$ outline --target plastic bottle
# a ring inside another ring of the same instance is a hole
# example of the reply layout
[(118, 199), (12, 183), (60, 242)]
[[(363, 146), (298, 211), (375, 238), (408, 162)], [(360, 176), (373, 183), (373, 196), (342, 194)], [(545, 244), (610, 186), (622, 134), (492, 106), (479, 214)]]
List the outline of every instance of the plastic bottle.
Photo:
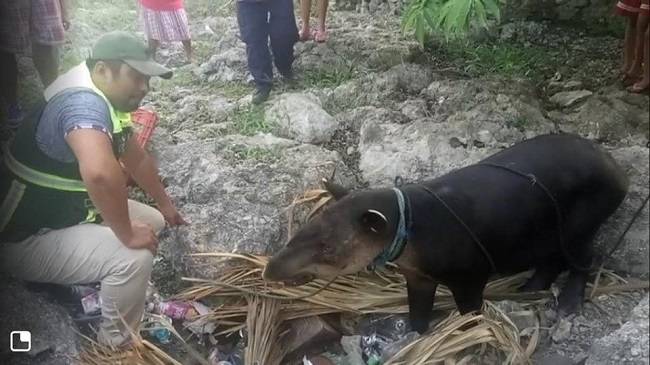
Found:
[(167, 344), (171, 342), (171, 333), (167, 328), (161, 327), (155, 329), (151, 331), (152, 336), (157, 339), (159, 343), (163, 344)]
[(379, 363), (384, 363), (396, 354), (402, 349), (412, 342), (416, 340), (419, 336), (418, 332), (412, 331), (413, 332), (406, 333), (401, 339), (390, 344), (384, 347), (382, 353), (381, 362)]
[(178, 301), (169, 301), (165, 302), (160, 302), (155, 306), (155, 310), (157, 313), (165, 315), (173, 319), (188, 319), (195, 312), (191, 303), (184, 302)]
[(101, 309), (102, 301), (99, 295), (99, 292), (95, 291), (85, 296), (81, 299), (81, 303), (83, 308), (84, 313), (87, 315), (98, 313)]

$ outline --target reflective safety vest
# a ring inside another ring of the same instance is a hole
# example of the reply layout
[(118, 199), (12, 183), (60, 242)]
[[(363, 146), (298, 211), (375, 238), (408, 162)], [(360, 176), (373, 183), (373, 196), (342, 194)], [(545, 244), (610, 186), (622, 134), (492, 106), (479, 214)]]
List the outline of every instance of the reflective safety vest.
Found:
[(45, 101), (31, 114), (24, 120), (10, 145), (4, 149), (0, 169), (0, 242), (18, 242), (43, 229), (59, 229), (82, 223), (100, 223), (101, 219), (88, 195), (85, 185), (81, 178), (77, 161), (66, 163), (50, 158), (41, 151), (36, 141), (36, 131), (47, 102), (57, 95), (72, 92), (76, 89), (89, 89), (99, 95), (105, 101), (110, 113), (112, 125), (111, 137), (114, 155), (119, 158), (126, 148), (126, 143), (132, 133), (132, 125), (130, 113), (116, 111), (107, 98), (93, 83), (87, 66), (82, 63), (59, 77), (44, 93)]

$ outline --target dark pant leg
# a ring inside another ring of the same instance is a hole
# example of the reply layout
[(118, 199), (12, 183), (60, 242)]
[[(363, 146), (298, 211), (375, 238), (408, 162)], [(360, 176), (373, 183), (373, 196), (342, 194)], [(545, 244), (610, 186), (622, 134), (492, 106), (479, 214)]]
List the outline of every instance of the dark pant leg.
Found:
[(0, 51), (0, 94), (6, 104), (15, 104), (17, 101), (17, 92), (18, 70), (15, 54), (3, 51)]
[(269, 25), (268, 20), (269, 8), (267, 2), (261, 1), (237, 1), (237, 16), (241, 37), (246, 45), (248, 66), (249, 70), (253, 77), (258, 88), (270, 88), (272, 84), (273, 73), (272, 68), (272, 62), (268, 44), (269, 34)]
[(269, 1), (270, 11), (270, 33), (271, 47), (273, 54), (275, 66), (277, 67), (278, 71), (284, 74), (290, 71), (294, 60), (294, 45), (298, 39), (298, 31), (294, 14), (293, 0), (273, 0)]

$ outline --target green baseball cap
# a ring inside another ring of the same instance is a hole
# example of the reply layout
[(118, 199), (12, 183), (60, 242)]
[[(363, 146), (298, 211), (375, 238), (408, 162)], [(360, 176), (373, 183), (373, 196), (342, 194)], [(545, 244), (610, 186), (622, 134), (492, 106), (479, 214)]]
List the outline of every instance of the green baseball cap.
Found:
[(158, 76), (168, 80), (172, 75), (172, 71), (154, 61), (148, 47), (140, 40), (130, 33), (122, 31), (113, 31), (102, 36), (95, 44), (92, 50), (91, 58), (98, 60), (121, 60), (137, 71), (145, 75), (152, 76)]

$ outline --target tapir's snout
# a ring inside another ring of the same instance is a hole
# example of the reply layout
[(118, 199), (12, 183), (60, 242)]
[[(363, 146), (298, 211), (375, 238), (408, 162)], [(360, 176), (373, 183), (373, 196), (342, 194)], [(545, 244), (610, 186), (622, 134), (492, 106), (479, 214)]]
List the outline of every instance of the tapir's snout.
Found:
[(262, 276), (265, 281), (281, 281), (283, 277), (280, 267), (277, 260), (271, 259), (267, 264), (264, 269)]
[(287, 285), (296, 286), (312, 281), (315, 277), (315, 276), (305, 270), (309, 266), (309, 262), (301, 259), (302, 255), (292, 250), (285, 249), (276, 254), (267, 264), (262, 274), (264, 280), (274, 282), (282, 282)]

